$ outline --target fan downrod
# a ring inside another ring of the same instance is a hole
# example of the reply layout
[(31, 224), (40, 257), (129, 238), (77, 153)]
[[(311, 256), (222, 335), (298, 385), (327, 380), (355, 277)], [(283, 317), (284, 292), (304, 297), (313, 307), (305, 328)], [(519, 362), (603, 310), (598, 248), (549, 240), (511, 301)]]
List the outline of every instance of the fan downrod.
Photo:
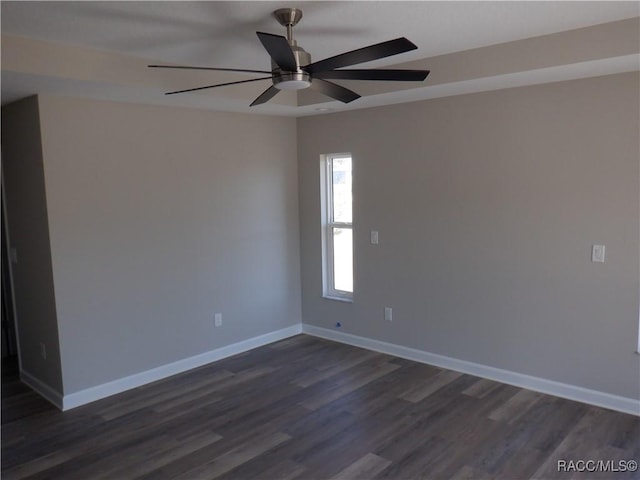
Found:
[(292, 39), (292, 28), (301, 20), (303, 15), (302, 10), (295, 8), (284, 8), (273, 11), (273, 15), (279, 23), (287, 29), (287, 38), (290, 42)]

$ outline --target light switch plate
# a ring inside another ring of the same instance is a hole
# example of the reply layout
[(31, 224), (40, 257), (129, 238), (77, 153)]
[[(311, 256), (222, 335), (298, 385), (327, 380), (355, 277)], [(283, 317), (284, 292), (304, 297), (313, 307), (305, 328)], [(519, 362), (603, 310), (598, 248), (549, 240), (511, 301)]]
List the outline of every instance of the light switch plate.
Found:
[(376, 245), (379, 243), (378, 240), (378, 231), (373, 230), (371, 231), (370, 240), (371, 244)]
[(605, 261), (605, 246), (603, 245), (593, 245), (592, 252), (592, 262), (604, 263)]

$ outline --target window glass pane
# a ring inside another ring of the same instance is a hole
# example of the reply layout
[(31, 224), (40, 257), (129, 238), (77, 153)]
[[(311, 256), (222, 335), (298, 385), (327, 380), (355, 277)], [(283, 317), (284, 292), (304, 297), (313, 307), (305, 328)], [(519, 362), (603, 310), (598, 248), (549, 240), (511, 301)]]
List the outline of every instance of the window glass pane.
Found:
[(333, 158), (332, 165), (333, 213), (333, 222), (352, 223), (352, 161), (351, 157), (343, 157), (339, 158)]
[(352, 230), (347, 228), (333, 228), (333, 253), (334, 289), (349, 292), (353, 292), (353, 259), (352, 236)]

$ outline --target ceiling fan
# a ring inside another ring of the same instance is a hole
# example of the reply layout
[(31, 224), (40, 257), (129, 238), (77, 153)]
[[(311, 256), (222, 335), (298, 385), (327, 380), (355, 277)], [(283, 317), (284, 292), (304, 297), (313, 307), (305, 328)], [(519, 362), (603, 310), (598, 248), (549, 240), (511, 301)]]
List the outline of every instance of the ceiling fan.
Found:
[(250, 106), (260, 105), (270, 100), (281, 90), (298, 90), (310, 88), (346, 104), (361, 97), (357, 93), (326, 79), (397, 81), (423, 81), (430, 72), (426, 70), (374, 69), (361, 69), (339, 70), (342, 68), (415, 50), (417, 46), (404, 37), (372, 45), (344, 53), (312, 63), (310, 54), (297, 44), (293, 37), (292, 30), (302, 17), (302, 10), (294, 8), (277, 9), (273, 14), (279, 23), (287, 29), (287, 37), (261, 32), (255, 32), (271, 58), (272, 71), (262, 70), (240, 69), (171, 65), (149, 65), (150, 68), (159, 68), (205, 70), (268, 74), (268, 76), (168, 92), (169, 95), (270, 79), (273, 84), (256, 98)]

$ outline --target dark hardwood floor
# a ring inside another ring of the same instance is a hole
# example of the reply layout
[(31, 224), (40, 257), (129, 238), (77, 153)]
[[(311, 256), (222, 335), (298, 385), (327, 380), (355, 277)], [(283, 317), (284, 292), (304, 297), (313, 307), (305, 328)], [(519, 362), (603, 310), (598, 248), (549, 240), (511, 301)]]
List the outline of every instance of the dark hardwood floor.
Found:
[(2, 405), (2, 479), (271, 479), (416, 479), (639, 478), (638, 472), (558, 472), (558, 461), (612, 460), (619, 471), (618, 461), (640, 460), (640, 418), (627, 415), (308, 336), (301, 335), (62, 413), (21, 383), (9, 364), (3, 366)]

